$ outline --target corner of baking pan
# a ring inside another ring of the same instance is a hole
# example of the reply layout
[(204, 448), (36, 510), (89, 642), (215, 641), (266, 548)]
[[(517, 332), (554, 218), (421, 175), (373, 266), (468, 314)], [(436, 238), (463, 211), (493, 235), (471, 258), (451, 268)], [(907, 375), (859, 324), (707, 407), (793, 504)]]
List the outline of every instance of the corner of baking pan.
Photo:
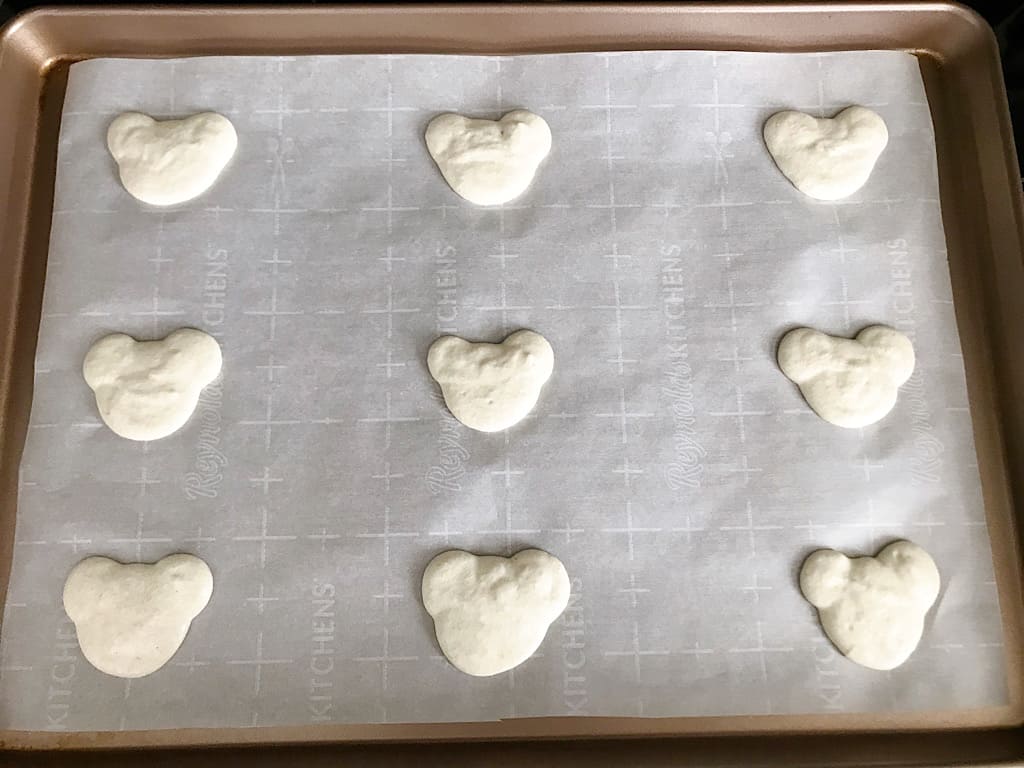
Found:
[(29, 65), (41, 76), (45, 76), (66, 57), (60, 49), (54, 34), (55, 9), (43, 7), (20, 12), (0, 27), (0, 70), (6, 64), (10, 64), (8, 57), (12, 56)]
[(992, 27), (976, 10), (954, 0), (944, 0), (934, 3), (911, 3), (904, 6), (913, 11), (926, 11), (945, 21), (922, 31), (925, 38), (923, 47), (916, 47), (910, 51), (920, 57), (927, 57), (941, 67), (955, 65), (965, 59), (981, 54), (998, 58), (998, 46), (995, 33)]

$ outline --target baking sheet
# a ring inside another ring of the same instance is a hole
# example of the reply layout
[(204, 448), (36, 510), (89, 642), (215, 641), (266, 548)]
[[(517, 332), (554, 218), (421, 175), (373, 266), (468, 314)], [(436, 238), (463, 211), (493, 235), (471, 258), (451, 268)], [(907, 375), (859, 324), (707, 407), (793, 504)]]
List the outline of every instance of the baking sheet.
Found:
[[(971, 708), (1006, 702), (1001, 632), (941, 229), (931, 125), (916, 60), (902, 53), (770, 54), (649, 52), (518, 57), (380, 56), (89, 61), (72, 66), (65, 109), (31, 428), (22, 468), (16, 553), (3, 630), (0, 724), (10, 728), (69, 730), (336, 722), (456, 721), (544, 715), (695, 715)], [(432, 556), (448, 546), (504, 554), (530, 545), (560, 556), (573, 578), (573, 600), (534, 659), (512, 672), (485, 680), (460, 675), (441, 658), (417, 595), (419, 574)], [(58, 598), (67, 569), (90, 553), (151, 561), (175, 550), (198, 553), (215, 571), (215, 594), (171, 664), (149, 677), (129, 682), (103, 676), (83, 661)], [(916, 540), (936, 557), (945, 583), (919, 651), (899, 670), (879, 674), (847, 662), (828, 645), (795, 586), (796, 568), (809, 550), (828, 545), (868, 554), (898, 536)], [(185, 430), (151, 445), (123, 441), (100, 425), (79, 365), (90, 342), (109, 331), (154, 338), (186, 324), (215, 333), (225, 350), (225, 371)], [(774, 345), (785, 330), (801, 323), (846, 335), (877, 321), (913, 334), (919, 365), (891, 416), (866, 430), (838, 430), (815, 417), (773, 364)], [(197, 202), (164, 211), (141, 206), (121, 189), (103, 140), (108, 121), (127, 108), (169, 117), (209, 108), (231, 116), (240, 134), (239, 152), (219, 183)], [(440, 332), (493, 341), (521, 326), (542, 332), (556, 348), (556, 371), (531, 419), (502, 435), (475, 434), (448, 417), (424, 367), (425, 348)], [(519, 107), (534, 109), (550, 122), (556, 144), (531, 191), (513, 205), (488, 211), (464, 204), (444, 185), (421, 144), (425, 122), (444, 109), (491, 116)], [(876, 108), (888, 123), (891, 141), (867, 187), (848, 201), (830, 205), (804, 199), (777, 173), (758, 136), (763, 119), (781, 107), (828, 115), (853, 102)]]

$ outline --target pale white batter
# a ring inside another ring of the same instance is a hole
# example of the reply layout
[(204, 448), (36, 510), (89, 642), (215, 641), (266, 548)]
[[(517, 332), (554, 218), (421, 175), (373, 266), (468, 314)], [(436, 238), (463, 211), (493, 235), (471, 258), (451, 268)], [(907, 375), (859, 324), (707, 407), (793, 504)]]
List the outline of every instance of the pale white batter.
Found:
[(777, 166), (798, 190), (811, 197), (822, 200), (835, 200), (851, 195), (866, 183), (878, 158), (888, 143), (888, 133), (884, 120), (872, 110), (858, 106), (850, 106), (831, 118), (818, 118), (796, 111), (785, 111), (774, 114), (766, 122), (763, 129), (765, 143)]
[(116, 434), (131, 440), (150, 441), (170, 435), (186, 423), (195, 409), (202, 389), (214, 380), (220, 372), (222, 359), (220, 347), (214, 338), (198, 330), (185, 328), (175, 331), (160, 341), (137, 341), (128, 335), (117, 333), (102, 338), (91, 347), (83, 363), (83, 376), (95, 394), (98, 409), (103, 420)]
[(875, 557), (849, 558), (836, 550), (818, 550), (805, 560), (800, 573), (800, 588), (806, 599), (818, 609), (820, 621), (827, 635), (842, 653), (857, 663), (875, 670), (891, 670), (906, 661), (915, 649), (922, 635), (924, 618), (939, 594), (940, 576), (934, 561), (924, 549), (908, 541), (897, 541), (887, 546)]
[(558, 559), (540, 550), (522, 550), (510, 558), (474, 555), (460, 550), (447, 551), (435, 557), (426, 568), (422, 582), (422, 596), (425, 609), (433, 617), (437, 639), (443, 653), (458, 670), (474, 676), (490, 676), (512, 669), (527, 660), (540, 646), (551, 623), (565, 610), (570, 594), (570, 580), (564, 567)]
[(871, 326), (861, 331), (853, 340), (831, 336), (809, 328), (798, 328), (786, 334), (779, 345), (777, 359), (782, 372), (797, 384), (810, 407), (825, 420), (840, 427), (859, 428), (877, 422), (892, 410), (897, 400), (897, 391), (911, 376), (915, 363), (914, 347), (907, 336), (887, 326)]
[(157, 121), (145, 114), (130, 112), (119, 115), (109, 126), (107, 137), (108, 148), (118, 166), (121, 180), (126, 190), (139, 200), (157, 206), (173, 205), (193, 199), (208, 189), (215, 181), (232, 157), (237, 147), (237, 134), (231, 122), (224, 116), (211, 112), (195, 114), (184, 119)]
[(551, 130), (544, 119), (526, 110), (517, 110), (506, 114), (498, 121), (474, 119), (451, 113), (443, 114), (433, 119), (427, 127), (425, 138), (428, 149), (445, 179), (456, 193), (477, 205), (490, 206), (509, 202), (527, 190), (540, 164), (550, 151), (552, 143)]
[(427, 360), (429, 372), (441, 387), (445, 402), (455, 418), (470, 428), (486, 432), (492, 432), (507, 429), (527, 416), (537, 401), (542, 387), (552, 374), (554, 357), (552, 347), (543, 336), (528, 330), (521, 330), (509, 335), (501, 344), (473, 343), (454, 336), (441, 337), (430, 346)]
[(212, 594), (213, 580), (210, 569), (203, 560), (189, 554), (174, 554), (152, 564), (135, 563), (123, 564), (105, 557), (90, 557), (77, 564), (66, 579), (63, 595), (64, 610), (75, 625), (79, 644), (86, 659), (101, 672), (118, 677), (135, 678), (153, 673), (171, 659), (183, 642), (193, 619), (205, 608)]

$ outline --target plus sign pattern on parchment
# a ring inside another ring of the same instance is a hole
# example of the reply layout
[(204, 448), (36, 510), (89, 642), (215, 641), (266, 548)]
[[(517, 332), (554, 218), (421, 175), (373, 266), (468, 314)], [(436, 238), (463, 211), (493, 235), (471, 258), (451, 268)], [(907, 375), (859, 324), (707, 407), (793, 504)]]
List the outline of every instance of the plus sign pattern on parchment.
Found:
[[(916, 61), (902, 52), (795, 55), (653, 52), (512, 58), (385, 56), (96, 61), (73, 65), (62, 126), (56, 197), (31, 423), (22, 469), (14, 572), (5, 615), (0, 673), (0, 726), (68, 730), (338, 722), (464, 720), (546, 715), (686, 715), (828, 712), (985, 706), (1005, 701), (1002, 637), (940, 219), (930, 117)], [(442, 658), (419, 598), (419, 577), (431, 557), (450, 546), (500, 555), (538, 546), (561, 558), (573, 580), (571, 604), (531, 661), (493, 679), (464, 676)], [(84, 662), (59, 601), (66, 572), (85, 555), (151, 561), (175, 551), (193, 552), (211, 564), (215, 595), (168, 666), (131, 683), (104, 676)], [(836, 655), (795, 585), (798, 564), (816, 546), (868, 553), (903, 536), (933, 553), (945, 583), (919, 650), (905, 666), (888, 674), (863, 669)], [(224, 371), (181, 432), (153, 444), (122, 441), (101, 425), (79, 367), (92, 340), (112, 330), (152, 339), (184, 325), (216, 335), (224, 351)], [(869, 323), (889, 323), (913, 336), (920, 363), (888, 418), (863, 430), (840, 430), (815, 417), (774, 364), (776, 341), (796, 324), (850, 336)], [(102, 139), (109, 120), (128, 108), (167, 117), (211, 109), (229, 116), (239, 132), (239, 151), (216, 185), (197, 201), (169, 209), (146, 208), (123, 192)], [(474, 433), (449, 416), (425, 367), (426, 348), (441, 333), (494, 342), (520, 327), (541, 332), (555, 347), (555, 371), (531, 417), (503, 434)], [(446, 187), (423, 146), (423, 127), (440, 110), (492, 117), (523, 106), (546, 118), (555, 144), (528, 194), (504, 207), (481, 210), (460, 200)], [(826, 115), (852, 103), (870, 106), (886, 119), (892, 139), (867, 187), (848, 200), (825, 204), (804, 198), (777, 172), (760, 139), (761, 123), (779, 107)]]

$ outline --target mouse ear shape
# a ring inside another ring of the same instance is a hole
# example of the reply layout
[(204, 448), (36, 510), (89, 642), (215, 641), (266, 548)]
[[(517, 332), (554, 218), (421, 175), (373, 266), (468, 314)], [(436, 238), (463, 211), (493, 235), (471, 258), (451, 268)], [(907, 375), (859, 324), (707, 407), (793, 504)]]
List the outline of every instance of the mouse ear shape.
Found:
[(72, 621), (76, 623), (89, 618), (94, 612), (94, 608), (97, 604), (81, 597), (95, 591), (97, 585), (103, 582), (108, 576), (111, 571), (119, 567), (119, 563), (106, 557), (94, 556), (85, 559), (76, 564), (69, 573), (66, 579), (62, 598), (65, 612)]
[(544, 616), (544, 620), (551, 623), (561, 615), (568, 601), (571, 590), (571, 583), (567, 572), (561, 561), (543, 550), (530, 549), (520, 551), (511, 558), (513, 564), (525, 578), (525, 587), (520, 587), (522, 591), (531, 593), (538, 604), (549, 609), (550, 613)]
[(908, 597), (921, 604), (930, 607), (937, 597), (940, 589), (940, 575), (933, 559), (925, 550), (912, 542), (901, 540), (889, 544), (877, 555), (875, 559), (897, 572), (908, 591)]
[(449, 367), (450, 361), (453, 356), (459, 355), (464, 347), (470, 344), (465, 340), (455, 336), (443, 336), (434, 341), (428, 350), (427, 361), (428, 369), (432, 377), (440, 383), (448, 379), (443, 375)]
[(880, 325), (867, 327), (857, 335), (856, 340), (873, 351), (875, 358), (885, 366), (885, 371), (896, 386), (900, 386), (906, 382), (914, 371), (915, 357), (912, 343), (907, 336), (892, 328)]
[(843, 554), (834, 550), (824, 549), (812, 553), (803, 563), (800, 574), (800, 589), (806, 599), (817, 608), (824, 609), (836, 602), (842, 595), (848, 584), (851, 565), (850, 559)]
[(512, 144), (515, 151), (523, 153), (532, 158), (540, 160), (547, 156), (552, 147), (552, 134), (548, 123), (540, 116), (525, 110), (516, 110), (505, 114), (499, 122), (510, 127)]
[(883, 118), (871, 109), (862, 106), (854, 105), (844, 109), (834, 116), (834, 119), (841, 119), (848, 123), (853, 131), (862, 131), (866, 130), (879, 133), (882, 138), (881, 144), (883, 149), (887, 144), (889, 136), (887, 127)]
[(450, 146), (459, 129), (469, 120), (465, 117), (454, 113), (444, 113), (431, 120), (426, 129), (424, 136), (428, 150), (432, 156), (436, 157), (445, 153)]
[[(211, 570), (205, 561), (192, 555), (181, 553), (166, 556), (155, 564), (157, 575), (171, 584), (171, 588), (180, 600), (188, 599), (190, 604), (181, 606), (187, 611), (190, 618), (194, 618), (208, 605), (213, 589), (213, 578)], [(191, 592), (177, 588), (177, 584), (188, 584), (192, 586)]]
[(174, 350), (177, 365), (189, 367), (188, 375), (203, 387), (214, 380), (220, 372), (222, 365), (222, 354), (219, 344), (212, 336), (196, 329), (185, 328), (174, 331), (163, 341)]
[(830, 357), (834, 349), (836, 341), (828, 335), (809, 328), (797, 328), (787, 333), (780, 342), (777, 354), (778, 364), (783, 373), (795, 383), (800, 384), (828, 370), (830, 363)]
[(91, 346), (84, 359), (82, 371), (87, 384), (94, 390), (99, 387), (113, 382), (118, 376), (123, 366), (133, 359), (133, 349), (137, 343), (132, 337), (125, 334), (115, 333), (104, 337)]
[(501, 344), (505, 349), (514, 350), (523, 355), (524, 365), (537, 371), (546, 381), (553, 373), (554, 353), (550, 343), (541, 335), (529, 330), (520, 330), (508, 336)]
[(431, 616), (435, 616), (447, 610), (461, 606), (473, 596), (466, 591), (474, 591), (473, 579), (467, 579), (468, 574), (477, 570), (478, 564), (478, 557), (463, 550), (450, 550), (433, 557), (424, 572), (421, 583), (422, 596), (424, 607)]
[(129, 140), (132, 136), (132, 131), (138, 128), (148, 127), (156, 122), (153, 118), (139, 112), (128, 112), (120, 115), (109, 125), (107, 135), (107, 145), (112, 156), (118, 161), (125, 159), (133, 147), (138, 145), (134, 142)]

